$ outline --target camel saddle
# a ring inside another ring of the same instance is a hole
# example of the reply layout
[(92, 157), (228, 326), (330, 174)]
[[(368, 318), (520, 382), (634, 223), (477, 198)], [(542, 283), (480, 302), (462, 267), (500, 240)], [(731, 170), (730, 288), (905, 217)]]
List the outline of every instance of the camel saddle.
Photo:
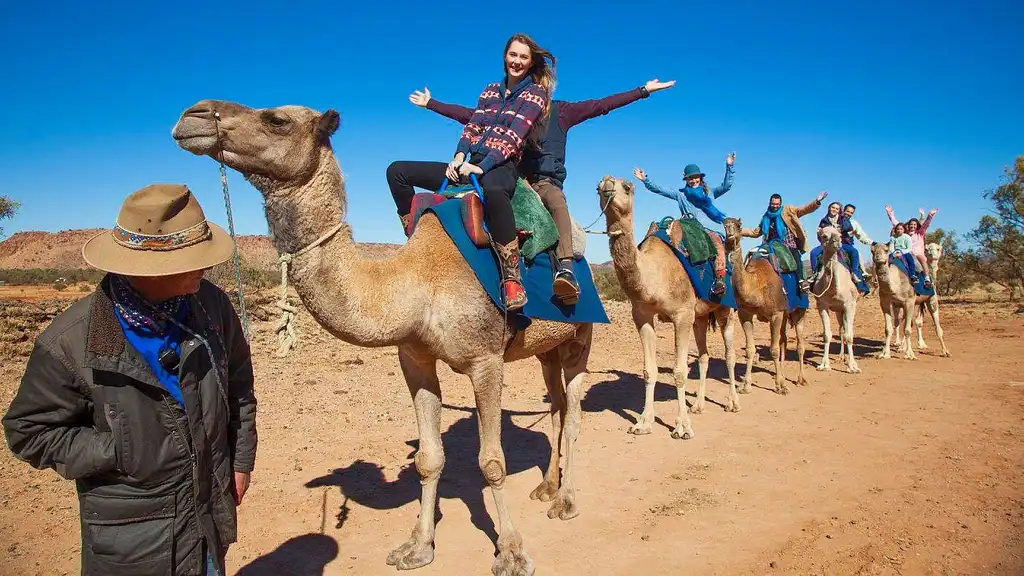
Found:
[[(524, 179), (520, 178), (511, 202), (522, 256), (528, 261), (532, 261), (538, 253), (551, 249), (558, 243), (559, 235), (553, 219), (538, 195)], [(430, 192), (418, 193), (414, 195), (410, 215), (409, 228), (406, 232), (410, 237), (420, 218), (427, 209), (440, 203), (451, 200), (461, 201), (462, 221), (466, 231), (475, 246), (482, 248), (491, 246), (491, 240), (484, 221), (484, 206), (479, 193), (473, 185), (455, 185), (446, 187), (438, 193)]]
[(699, 221), (691, 217), (685, 217), (677, 219), (666, 217), (661, 220), (652, 222), (648, 229), (647, 237), (662, 229), (672, 241), (673, 247), (680, 251), (692, 264), (700, 264), (715, 256), (716, 249), (709, 235), (714, 232), (706, 229)]

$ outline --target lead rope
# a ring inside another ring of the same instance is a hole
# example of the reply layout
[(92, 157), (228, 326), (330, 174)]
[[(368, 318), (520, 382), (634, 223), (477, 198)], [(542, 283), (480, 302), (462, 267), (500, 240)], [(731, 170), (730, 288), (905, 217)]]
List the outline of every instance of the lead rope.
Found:
[(597, 234), (609, 234), (607, 231), (593, 230), (590, 228), (599, 221), (601, 217), (605, 215), (606, 210), (610, 203), (614, 195), (609, 195), (602, 205), (601, 210), (598, 216), (589, 224), (584, 228), (584, 233)]
[(239, 308), (244, 337), (249, 343), (250, 337), (247, 314), (240, 268), (240, 262), (236, 237), (233, 222), (233, 215), (231, 206), (225, 166), (223, 162), (223, 151), (220, 142), (219, 120), (220, 116), (218, 112), (214, 112), (215, 130), (217, 137), (217, 148), (220, 153), (219, 166), (222, 189), (228, 222), (229, 233), (233, 243), (233, 264), (238, 292)]
[(321, 245), (335, 235), (342, 228), (343, 223), (339, 223), (308, 245), (294, 253), (284, 253), (279, 256), (278, 262), (281, 269), (280, 298), (275, 305), (283, 312), (275, 327), (278, 337), (279, 348), (276, 353), (277, 357), (285, 357), (294, 345), (297, 340), (295, 329), (295, 318), (298, 312), (297, 308), (288, 303), (288, 265), (296, 258)]

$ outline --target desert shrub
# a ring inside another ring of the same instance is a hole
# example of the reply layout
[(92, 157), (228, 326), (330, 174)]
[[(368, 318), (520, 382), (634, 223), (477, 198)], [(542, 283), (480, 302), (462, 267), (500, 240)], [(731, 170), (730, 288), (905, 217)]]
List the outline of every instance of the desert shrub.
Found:
[(593, 276), (596, 287), (601, 298), (606, 300), (621, 301), (628, 301), (628, 298), (623, 290), (613, 269), (607, 268), (593, 269)]

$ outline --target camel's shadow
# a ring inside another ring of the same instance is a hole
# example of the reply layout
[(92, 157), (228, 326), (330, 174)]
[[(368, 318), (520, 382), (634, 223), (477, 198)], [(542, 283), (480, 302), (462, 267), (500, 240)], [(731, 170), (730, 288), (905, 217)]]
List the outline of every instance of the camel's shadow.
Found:
[[(614, 375), (616, 379), (597, 382), (589, 387), (581, 402), (582, 410), (588, 412), (612, 412), (631, 424), (635, 424), (638, 418), (632, 414), (640, 414), (643, 410), (646, 383), (639, 375), (617, 370), (609, 370), (604, 372), (593, 372), (592, 375), (603, 374)], [(716, 384), (721, 384), (724, 391), (728, 386), (724, 360), (710, 359), (707, 377), (708, 396), (705, 401), (725, 409), (725, 405), (713, 399), (711, 395)], [(676, 401), (678, 397), (676, 386), (659, 380), (655, 387), (654, 398), (655, 402)], [(697, 367), (695, 362), (691, 367), (687, 389), (687, 405), (692, 406), (696, 398), (697, 388)], [(669, 430), (673, 430), (674, 426), (656, 416), (654, 421)], [(659, 367), (659, 374), (672, 374), (672, 368)]]
[(239, 569), (237, 576), (278, 576), (294, 574), (311, 575), (322, 575), (327, 564), (337, 557), (339, 550), (338, 544), (332, 537), (322, 534), (309, 533), (292, 538), (281, 544), (273, 551), (261, 556)]
[[(476, 410), (471, 408), (445, 406), (449, 408), (468, 412), (467, 416), (457, 421), (441, 435), (445, 456), (445, 464), (438, 486), (438, 506), (435, 510), (437, 521), (441, 520), (440, 503), (441, 499), (458, 499), (463, 501), (469, 510), (472, 523), (496, 544), (497, 532), (484, 503), (486, 483), (479, 468), (477, 457), (480, 447)], [(420, 477), (413, 463), (404, 466), (394, 481), (386, 481), (380, 465), (358, 459), (349, 465), (306, 483), (307, 488), (338, 486), (345, 501), (337, 517), (337, 527), (341, 528), (350, 512), (346, 504), (349, 499), (363, 506), (378, 510), (395, 509), (419, 500), (421, 493)], [(517, 426), (512, 420), (512, 415), (534, 415), (540, 417), (533, 426), (548, 424), (547, 412), (516, 412), (502, 410), (502, 444), (505, 451), (507, 476), (539, 468), (538, 485), (549, 463), (551, 449), (547, 435), (543, 432)], [(405, 442), (415, 450), (408, 457), (414, 455), (419, 440), (409, 440)]]

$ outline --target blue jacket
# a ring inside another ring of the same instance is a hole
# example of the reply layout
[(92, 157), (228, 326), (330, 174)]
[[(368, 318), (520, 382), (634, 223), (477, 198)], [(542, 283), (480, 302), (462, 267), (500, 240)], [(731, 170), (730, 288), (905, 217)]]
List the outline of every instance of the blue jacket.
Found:
[(723, 195), (730, 190), (733, 178), (733, 165), (726, 164), (726, 173), (722, 184), (710, 190), (710, 194), (705, 193), (703, 187), (695, 188), (687, 187), (681, 188), (677, 191), (665, 189), (653, 183), (648, 179), (642, 182), (649, 191), (677, 201), (682, 216), (693, 215), (688, 208), (688, 203), (702, 212), (715, 223), (721, 224), (727, 216), (713, 204), (713, 200)]

